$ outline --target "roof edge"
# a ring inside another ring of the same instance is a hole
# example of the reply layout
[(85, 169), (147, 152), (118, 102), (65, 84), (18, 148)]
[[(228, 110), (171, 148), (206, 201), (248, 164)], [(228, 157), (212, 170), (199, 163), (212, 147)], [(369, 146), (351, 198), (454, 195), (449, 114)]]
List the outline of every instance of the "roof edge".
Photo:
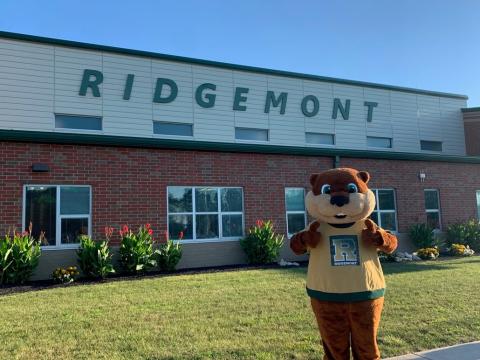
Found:
[(330, 77), (280, 70), (221, 62), (165, 54), (146, 51), (115, 47), (53, 38), (4, 31), (0, 31), (0, 38), (4, 38), (18, 40), (70, 47), (109, 52), (114, 53), (145, 57), (188, 63), (234, 70), (238, 70), (257, 73), (303, 79), (358, 86), (411, 93), (451, 98), (467, 100), (468, 96), (460, 94), (440, 92), (376, 83)]
[(480, 112), (480, 107), (473, 107), (469, 108), (461, 108), (462, 113), (475, 112)]
[(467, 163), (480, 164), (480, 156), (461, 156), (434, 154), (413, 153), (343, 149), (273, 145), (215, 142), (151, 138), (85, 134), (37, 131), (9, 130), (0, 130), (0, 141), (30, 142), (35, 143), (68, 144), (102, 146), (168, 149), (200, 151), (253, 153), (314, 156), (340, 156), (354, 158), (364, 158), (394, 160), (427, 161), (433, 161), (457, 163)]

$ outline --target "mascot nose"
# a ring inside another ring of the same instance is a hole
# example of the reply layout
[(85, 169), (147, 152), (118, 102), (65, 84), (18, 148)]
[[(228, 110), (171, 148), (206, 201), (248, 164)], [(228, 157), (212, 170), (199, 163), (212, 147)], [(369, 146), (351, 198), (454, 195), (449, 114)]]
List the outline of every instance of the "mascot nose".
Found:
[(349, 203), (349, 197), (341, 195), (331, 196), (330, 203), (333, 205), (338, 205), (336, 206), (341, 207), (344, 205)]

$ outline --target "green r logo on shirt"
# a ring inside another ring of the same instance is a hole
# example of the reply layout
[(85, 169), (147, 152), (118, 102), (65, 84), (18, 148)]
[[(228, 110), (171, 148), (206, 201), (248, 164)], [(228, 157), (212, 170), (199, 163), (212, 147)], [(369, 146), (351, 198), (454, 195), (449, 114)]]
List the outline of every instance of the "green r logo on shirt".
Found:
[(334, 266), (357, 265), (360, 264), (358, 252), (358, 239), (356, 235), (337, 235), (333, 236), (330, 236), (330, 243), (331, 265)]

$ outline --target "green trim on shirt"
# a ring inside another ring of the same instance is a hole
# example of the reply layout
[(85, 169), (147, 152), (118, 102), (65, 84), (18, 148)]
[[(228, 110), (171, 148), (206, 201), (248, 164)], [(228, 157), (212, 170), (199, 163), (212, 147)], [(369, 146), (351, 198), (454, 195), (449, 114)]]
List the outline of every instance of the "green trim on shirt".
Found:
[(370, 291), (359, 292), (349, 293), (330, 293), (309, 289), (307, 286), (306, 290), (309, 297), (314, 298), (318, 300), (340, 302), (353, 302), (358, 301), (371, 300), (379, 298), (384, 296), (385, 290), (384, 288), (376, 290)]

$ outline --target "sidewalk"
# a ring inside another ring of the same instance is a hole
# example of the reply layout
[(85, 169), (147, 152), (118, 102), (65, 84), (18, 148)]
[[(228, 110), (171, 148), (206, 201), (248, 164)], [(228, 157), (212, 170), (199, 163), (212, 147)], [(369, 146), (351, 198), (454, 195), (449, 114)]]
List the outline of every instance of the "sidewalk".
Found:
[(433, 360), (480, 360), (480, 341), (456, 345), (448, 347), (442, 348), (426, 351), (385, 359), (386, 360), (426, 360), (424, 359)]

